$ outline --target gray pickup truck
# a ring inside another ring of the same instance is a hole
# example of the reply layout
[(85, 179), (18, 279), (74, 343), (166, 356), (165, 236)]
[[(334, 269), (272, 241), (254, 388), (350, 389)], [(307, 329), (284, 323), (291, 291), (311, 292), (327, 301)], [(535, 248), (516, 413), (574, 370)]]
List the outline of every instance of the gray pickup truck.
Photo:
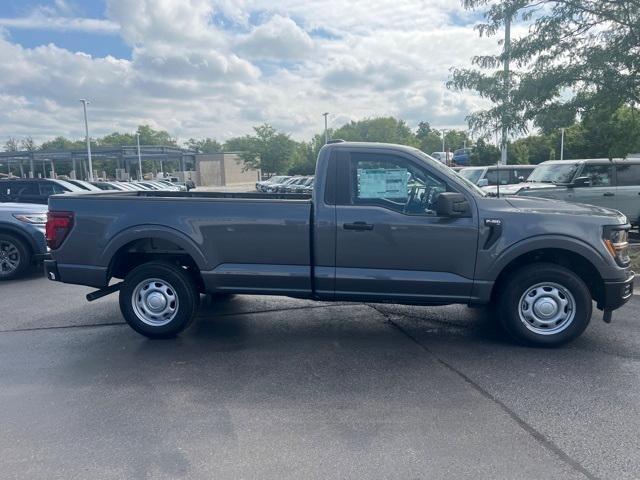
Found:
[(537, 198), (493, 198), (420, 150), (397, 145), (335, 141), (323, 147), (318, 157), (313, 195), (270, 195), (258, 193), (128, 192), (54, 196), (50, 198), (47, 237), (53, 258), (44, 267), (49, 279), (99, 288), (87, 297), (91, 300), (119, 290), (121, 312), (131, 327), (147, 337), (174, 337), (190, 324), (197, 310), (200, 294), (266, 294), (315, 299), (436, 305), (456, 303), (475, 305), (495, 304), (504, 329), (521, 343), (550, 346), (567, 342), (582, 334), (591, 319), (593, 300), (604, 313), (605, 321), (632, 296), (634, 274), (629, 270), (627, 218), (615, 210)]

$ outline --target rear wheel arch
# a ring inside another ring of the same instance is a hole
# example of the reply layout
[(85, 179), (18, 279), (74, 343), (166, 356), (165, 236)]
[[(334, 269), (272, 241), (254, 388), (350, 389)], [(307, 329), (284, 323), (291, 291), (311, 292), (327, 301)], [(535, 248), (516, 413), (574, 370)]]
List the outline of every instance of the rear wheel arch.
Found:
[(108, 278), (117, 278), (124, 279), (131, 271), (144, 264), (151, 262), (163, 262), (180, 267), (188, 272), (200, 290), (204, 289), (203, 279), (200, 273), (201, 266), (193, 255), (191, 251), (185, 250), (184, 245), (165, 238), (160, 238), (152, 235), (134, 239), (122, 244), (111, 256), (108, 269)]

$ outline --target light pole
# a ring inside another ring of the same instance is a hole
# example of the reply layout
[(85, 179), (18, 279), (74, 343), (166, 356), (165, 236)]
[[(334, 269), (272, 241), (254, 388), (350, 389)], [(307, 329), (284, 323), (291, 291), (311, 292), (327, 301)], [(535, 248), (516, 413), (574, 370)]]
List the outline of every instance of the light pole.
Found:
[(328, 142), (328, 118), (329, 112), (326, 112), (322, 114), (324, 117), (324, 128), (325, 140), (325, 144), (329, 143)]
[(508, 163), (507, 150), (507, 144), (508, 128), (506, 120), (506, 115), (504, 109), (510, 100), (510, 66), (511, 32), (511, 24), (514, 12), (508, 11), (505, 20), (505, 32), (503, 56), (504, 56), (503, 68), (504, 80), (504, 94), (502, 119), (501, 152), (501, 158), (500, 163), (505, 166)]
[(137, 151), (139, 167), (139, 180), (141, 181), (143, 180), (142, 165), (141, 161), (140, 142), (140, 137), (139, 133), (136, 133), (137, 141)]
[(560, 128), (561, 132), (561, 145), (560, 160), (563, 160), (564, 154), (564, 144), (565, 128), (563, 127), (564, 128)]
[(446, 165), (448, 165), (448, 157), (447, 153), (445, 149), (445, 141), (446, 131), (447, 133), (448, 129), (442, 129), (442, 151), (444, 155), (444, 162), (442, 162)]
[(88, 126), (87, 113), (86, 105), (90, 103), (87, 99), (80, 99), (83, 105), (84, 116), (86, 136), (87, 154), (88, 158), (89, 176), (89, 181), (91, 182), (94, 180), (93, 175), (92, 161), (91, 152), (89, 132)]

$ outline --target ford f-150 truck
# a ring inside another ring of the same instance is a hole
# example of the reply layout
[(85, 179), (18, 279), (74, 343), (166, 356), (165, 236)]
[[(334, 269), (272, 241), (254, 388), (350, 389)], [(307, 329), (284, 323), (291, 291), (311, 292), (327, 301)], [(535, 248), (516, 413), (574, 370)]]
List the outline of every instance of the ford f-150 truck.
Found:
[(397, 145), (334, 141), (319, 151), (313, 195), (292, 194), (169, 192), (146, 191), (54, 196), (50, 198), (47, 237), (52, 256), (44, 267), (51, 280), (97, 287), (87, 298), (91, 300), (119, 290), (120, 308), (131, 328), (148, 337), (171, 337), (188, 327), (197, 310), (200, 294), (267, 294), (316, 299), (437, 305), (456, 303), (475, 305), (493, 304), (506, 331), (522, 343), (546, 346), (559, 345), (580, 336), (590, 321), (594, 300), (606, 320), (632, 296), (634, 274), (629, 270), (627, 218), (615, 210), (545, 199), (491, 197), (438, 161), (416, 149)]

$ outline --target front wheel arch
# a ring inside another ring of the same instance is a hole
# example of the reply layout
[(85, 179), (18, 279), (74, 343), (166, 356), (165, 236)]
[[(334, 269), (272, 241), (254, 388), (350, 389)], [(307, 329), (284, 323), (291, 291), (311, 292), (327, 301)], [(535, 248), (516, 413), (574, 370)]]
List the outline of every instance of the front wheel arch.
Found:
[(599, 303), (604, 299), (604, 282), (600, 273), (593, 263), (583, 256), (570, 250), (553, 248), (542, 248), (527, 252), (513, 259), (503, 267), (496, 279), (493, 287), (491, 297), (492, 301), (496, 301), (500, 293), (504, 288), (510, 276), (516, 271), (526, 266), (533, 264), (548, 263), (558, 265), (573, 271), (588, 287), (592, 299)]

